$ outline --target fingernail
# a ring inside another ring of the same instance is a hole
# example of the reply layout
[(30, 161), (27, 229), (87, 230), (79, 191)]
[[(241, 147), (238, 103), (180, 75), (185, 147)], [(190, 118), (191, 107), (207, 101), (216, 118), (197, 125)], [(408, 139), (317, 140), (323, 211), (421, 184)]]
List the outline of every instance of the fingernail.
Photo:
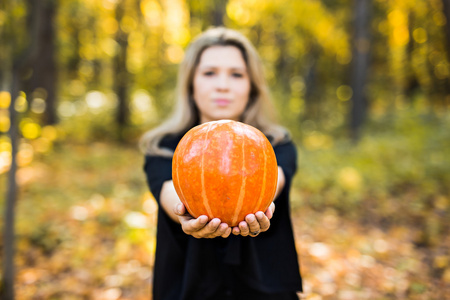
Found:
[(249, 222), (251, 222), (255, 221), (255, 216), (254, 215), (250, 215), (248, 218)]

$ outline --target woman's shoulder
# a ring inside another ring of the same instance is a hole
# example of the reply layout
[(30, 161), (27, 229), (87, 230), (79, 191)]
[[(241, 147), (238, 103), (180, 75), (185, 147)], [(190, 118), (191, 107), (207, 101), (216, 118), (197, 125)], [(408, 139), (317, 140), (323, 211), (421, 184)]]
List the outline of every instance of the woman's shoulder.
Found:
[(179, 142), (184, 135), (184, 133), (169, 133), (171, 134), (167, 134), (162, 137), (160, 142), (159, 145), (160, 148), (166, 148), (171, 150), (175, 150)]
[(292, 140), (293, 139), (286, 139), (282, 141), (273, 146), (274, 151), (277, 157), (282, 156), (296, 157), (297, 155), (297, 150), (296, 146)]
[(287, 131), (282, 138), (277, 138), (279, 139), (275, 140), (270, 136), (268, 136), (269, 141), (273, 144), (274, 149), (279, 148), (295, 148), (295, 145), (290, 134)]

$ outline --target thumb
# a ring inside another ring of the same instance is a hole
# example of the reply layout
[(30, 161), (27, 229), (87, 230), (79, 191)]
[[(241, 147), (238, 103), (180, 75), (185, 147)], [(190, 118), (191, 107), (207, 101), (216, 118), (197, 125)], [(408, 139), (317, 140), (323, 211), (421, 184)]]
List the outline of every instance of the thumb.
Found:
[(266, 211), (266, 215), (270, 220), (273, 216), (273, 214), (275, 210), (275, 204), (272, 202), (269, 207)]
[(175, 206), (174, 211), (174, 213), (179, 216), (181, 216), (185, 214), (185, 212), (184, 205), (180, 203), (179, 203)]

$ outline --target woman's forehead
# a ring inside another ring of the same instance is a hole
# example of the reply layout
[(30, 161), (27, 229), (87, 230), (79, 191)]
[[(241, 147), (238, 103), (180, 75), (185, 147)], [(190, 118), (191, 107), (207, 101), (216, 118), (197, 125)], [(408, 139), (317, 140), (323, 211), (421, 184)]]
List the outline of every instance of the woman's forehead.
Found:
[(246, 68), (246, 64), (242, 55), (241, 50), (234, 46), (230, 46), (213, 46), (209, 47), (203, 51), (200, 57), (199, 63), (199, 67), (217, 67), (240, 68)]

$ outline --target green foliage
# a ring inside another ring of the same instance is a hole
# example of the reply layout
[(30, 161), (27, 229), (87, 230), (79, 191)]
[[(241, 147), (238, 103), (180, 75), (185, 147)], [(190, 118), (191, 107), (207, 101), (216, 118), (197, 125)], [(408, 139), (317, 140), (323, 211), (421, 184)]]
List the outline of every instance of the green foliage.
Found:
[(348, 218), (362, 222), (367, 222), (386, 228), (394, 225), (412, 226), (423, 232), (414, 239), (417, 244), (436, 245), (444, 237), (449, 229), (448, 222), (443, 221), (450, 219), (450, 201), (449, 197), (450, 167), (449, 151), (450, 147), (450, 123), (448, 118), (438, 118), (428, 115), (421, 115), (411, 111), (406, 111), (393, 120), (387, 118), (374, 121), (367, 126), (365, 136), (357, 145), (345, 140), (337, 140), (332, 147), (325, 149), (308, 149), (310, 141), (305, 137), (299, 150), (299, 174), (296, 178), (296, 185), (301, 196), (294, 205), (310, 207), (321, 212), (331, 209)]
[[(393, 192), (405, 188), (411, 187), (436, 193), (446, 194), (445, 183), (450, 179), (448, 171), (450, 167), (448, 156), (449, 142), (450, 138), (448, 118), (440, 118), (420, 115), (411, 111), (399, 114), (395, 120), (385, 118), (373, 121), (366, 126), (366, 136), (356, 145), (344, 139), (336, 141), (332, 147), (327, 149), (308, 150), (310, 142), (305, 138), (300, 149), (300, 171), (303, 175), (299, 176), (299, 185), (314, 192), (328, 186), (345, 187), (345, 183), (339, 181), (339, 172), (347, 167), (353, 168), (355, 172), (347, 172), (347, 178), (343, 172), (341, 179), (348, 182), (348, 187), (352, 187), (351, 193), (356, 193), (362, 189), (366, 189), (372, 192), (383, 191)], [(345, 206), (345, 200), (341, 204)]]

